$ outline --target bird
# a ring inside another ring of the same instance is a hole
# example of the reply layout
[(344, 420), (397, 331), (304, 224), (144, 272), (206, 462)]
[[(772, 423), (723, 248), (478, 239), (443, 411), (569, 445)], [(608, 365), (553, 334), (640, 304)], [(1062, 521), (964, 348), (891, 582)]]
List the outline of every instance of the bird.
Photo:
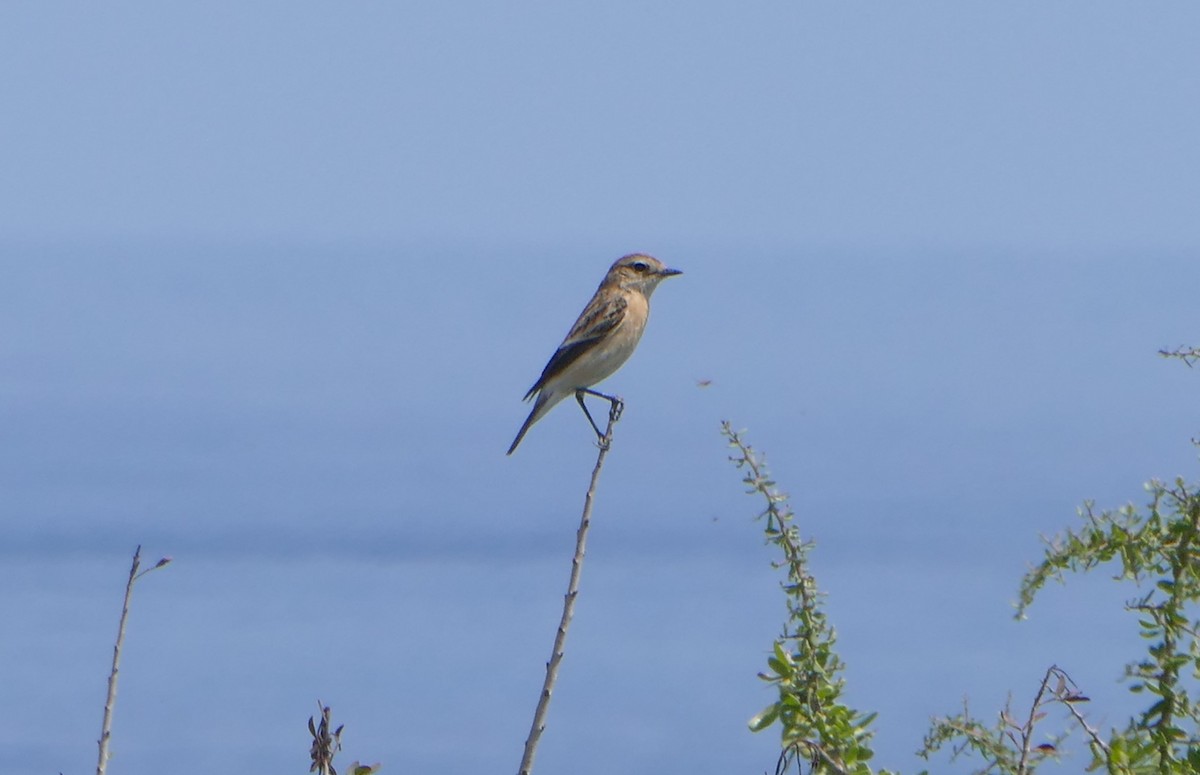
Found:
[(619, 399), (589, 389), (615, 373), (633, 353), (643, 333), (649, 314), (649, 299), (660, 282), (683, 272), (668, 267), (655, 257), (635, 252), (618, 259), (611, 265), (597, 290), (524, 398), (526, 402), (534, 398), (534, 406), (506, 453), (511, 456), (532, 425), (572, 392), (603, 443), (604, 437), (588, 411), (583, 398), (587, 392), (610, 400), (615, 408), (619, 405)]

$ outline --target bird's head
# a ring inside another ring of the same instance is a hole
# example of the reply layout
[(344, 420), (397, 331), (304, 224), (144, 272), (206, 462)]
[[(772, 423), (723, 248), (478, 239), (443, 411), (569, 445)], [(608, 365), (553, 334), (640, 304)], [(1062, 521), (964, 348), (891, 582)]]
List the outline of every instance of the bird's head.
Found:
[(604, 282), (605, 286), (610, 284), (631, 290), (638, 290), (648, 297), (662, 280), (675, 275), (682, 274), (680, 270), (670, 268), (654, 257), (643, 254), (631, 254), (618, 259), (610, 268)]

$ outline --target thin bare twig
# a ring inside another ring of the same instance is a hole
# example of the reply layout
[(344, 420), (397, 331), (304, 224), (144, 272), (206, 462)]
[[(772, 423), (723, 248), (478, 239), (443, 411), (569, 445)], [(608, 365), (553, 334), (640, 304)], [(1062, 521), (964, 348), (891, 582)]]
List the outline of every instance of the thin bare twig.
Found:
[(1200, 362), (1200, 348), (1196, 347), (1180, 347), (1173, 350), (1168, 350), (1164, 348), (1158, 351), (1160, 355), (1164, 357), (1181, 359), (1187, 366), (1192, 367), (1195, 363)]
[[(1023, 773), (1028, 771), (1028, 763), (1030, 758), (1036, 723), (1045, 715), (1041, 709), (1044, 703), (1043, 698), (1050, 689), (1050, 679), (1057, 675), (1061, 677), (1057, 667), (1052, 666), (1045, 674), (1040, 684), (1024, 724), (1017, 728), (1020, 733), (1020, 753), (1018, 761), (1018, 772)], [(1014, 738), (1012, 738), (1014, 743), (1019, 742)]]
[(120, 659), (124, 641), (133, 587), (136, 581), (148, 573), (162, 567), (171, 562), (171, 557), (163, 557), (153, 567), (139, 573), (141, 545), (138, 545), (134, 554), (126, 587), (116, 640), (103, 715), (101, 736), (98, 741), (99, 753), (96, 775), (105, 775), (109, 753), (113, 712), (116, 698)]
[(605, 433), (599, 444), (599, 453), (585, 498), (567, 590), (565, 595), (562, 616), (555, 637), (551, 657), (546, 666), (546, 673), (519, 769), (519, 775), (531, 775), (537, 746), (544, 731), (549, 702), (556, 682), (560, 664), (564, 655), (564, 646), (569, 626), (573, 616), (585, 552), (595, 492), (604, 461), (611, 445), (614, 424), (619, 420), (624, 405), (620, 398), (606, 396), (611, 402), (608, 422)]

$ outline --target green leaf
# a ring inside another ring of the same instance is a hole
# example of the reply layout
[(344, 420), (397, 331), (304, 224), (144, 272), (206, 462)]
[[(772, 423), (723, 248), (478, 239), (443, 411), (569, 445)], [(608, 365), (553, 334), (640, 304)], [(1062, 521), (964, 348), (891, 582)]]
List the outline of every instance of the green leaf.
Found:
[(780, 707), (777, 702), (767, 707), (751, 718), (748, 722), (748, 726), (752, 732), (759, 732), (770, 727), (778, 719)]

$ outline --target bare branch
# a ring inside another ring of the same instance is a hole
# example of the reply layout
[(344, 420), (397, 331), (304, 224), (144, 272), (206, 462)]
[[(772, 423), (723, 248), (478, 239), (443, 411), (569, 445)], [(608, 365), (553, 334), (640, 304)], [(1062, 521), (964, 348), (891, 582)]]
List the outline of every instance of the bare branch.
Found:
[(530, 775), (537, 747), (545, 727), (548, 708), (564, 653), (565, 642), (574, 611), (585, 553), (595, 493), (604, 461), (611, 445), (614, 424), (619, 420), (624, 405), (620, 398), (605, 396), (611, 403), (607, 428), (599, 444), (599, 452), (585, 498), (568, 585), (561, 618), (554, 640), (551, 657), (546, 666), (546, 673), (519, 769), (519, 775)]
[(120, 659), (124, 641), (134, 583), (148, 573), (171, 563), (171, 557), (163, 557), (152, 567), (139, 573), (141, 545), (138, 545), (134, 553), (126, 587), (114, 650), (102, 722), (102, 731), (98, 743), (99, 749), (97, 769), (97, 775), (105, 775), (109, 753), (109, 744), (118, 683)]

